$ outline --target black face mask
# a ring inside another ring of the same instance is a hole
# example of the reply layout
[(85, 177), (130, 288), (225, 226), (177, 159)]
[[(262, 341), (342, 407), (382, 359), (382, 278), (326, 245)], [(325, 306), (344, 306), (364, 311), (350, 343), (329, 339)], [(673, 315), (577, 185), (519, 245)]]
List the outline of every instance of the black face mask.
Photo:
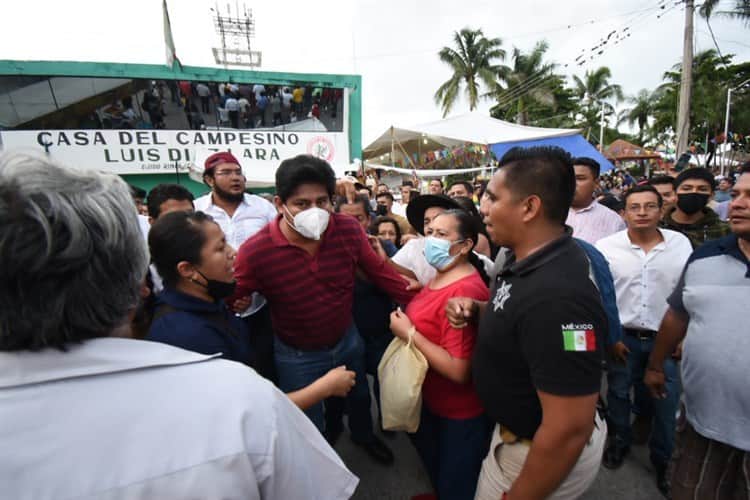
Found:
[(196, 270), (206, 281), (206, 285), (196, 280), (191, 280), (195, 283), (207, 289), (207, 294), (215, 300), (220, 300), (230, 296), (234, 293), (236, 286), (236, 281), (226, 282), (209, 279), (201, 272), (196, 269)]
[(387, 207), (383, 205), (378, 205), (376, 209), (376, 215), (381, 216), (385, 216), (387, 213)]
[(709, 194), (699, 193), (685, 193), (677, 195), (677, 207), (683, 212), (688, 215), (692, 215), (700, 211), (707, 205), (709, 198)]

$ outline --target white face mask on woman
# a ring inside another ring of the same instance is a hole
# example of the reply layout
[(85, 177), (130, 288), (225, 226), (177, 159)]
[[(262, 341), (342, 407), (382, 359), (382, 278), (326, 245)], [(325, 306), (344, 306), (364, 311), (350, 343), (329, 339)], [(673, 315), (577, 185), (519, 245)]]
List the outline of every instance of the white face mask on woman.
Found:
[(294, 219), (292, 224), (285, 217), (285, 220), (289, 226), (303, 237), (314, 240), (319, 240), (327, 228), (330, 218), (330, 213), (326, 210), (316, 207), (309, 208), (298, 213), (292, 217), (291, 213), (288, 208), (284, 206), (285, 211)]

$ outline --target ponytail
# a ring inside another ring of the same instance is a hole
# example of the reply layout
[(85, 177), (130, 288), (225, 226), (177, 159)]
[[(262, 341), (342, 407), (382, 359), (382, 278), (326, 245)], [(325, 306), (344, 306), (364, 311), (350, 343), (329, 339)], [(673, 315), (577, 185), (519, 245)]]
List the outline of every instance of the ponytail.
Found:
[(490, 278), (486, 271), (485, 267), (482, 261), (473, 250), (469, 252), (468, 261), (477, 271), (485, 285), (489, 286)]

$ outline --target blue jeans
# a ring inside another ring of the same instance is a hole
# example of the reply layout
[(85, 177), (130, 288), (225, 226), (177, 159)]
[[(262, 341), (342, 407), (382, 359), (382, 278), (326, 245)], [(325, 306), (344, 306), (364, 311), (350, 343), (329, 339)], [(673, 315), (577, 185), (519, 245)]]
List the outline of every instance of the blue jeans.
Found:
[[(274, 356), (280, 389), (286, 393), (298, 390), (307, 386), (337, 366), (343, 365), (356, 373), (356, 383), (347, 396), (346, 403), (352, 440), (361, 444), (372, 442), (374, 438), (370, 405), (370, 394), (365, 371), (364, 344), (354, 324), (352, 324), (338, 343), (331, 350), (309, 351), (299, 350), (285, 344), (276, 337), (274, 343)], [(307, 409), (305, 413), (321, 432), (325, 431), (325, 404), (321, 402)]]
[[(615, 429), (615, 444), (620, 447), (630, 446), (632, 441), (630, 388), (633, 387), (635, 394), (645, 394), (647, 390), (642, 382), (649, 356), (653, 347), (653, 339), (642, 340), (625, 333), (623, 341), (630, 351), (626, 365), (613, 361), (608, 372), (608, 402), (610, 417)], [(653, 419), (652, 432), (649, 443), (651, 459), (654, 463), (667, 464), (671, 456), (674, 444), (676, 411), (679, 405), (680, 389), (677, 364), (669, 357), (664, 364), (665, 386), (667, 395), (665, 399), (652, 399), (645, 401), (653, 411)], [(648, 410), (642, 407), (638, 410)]]
[(489, 448), (492, 424), (484, 415), (468, 419), (452, 419), (435, 415), (423, 403), (420, 424), (416, 433), (409, 435), (417, 450), (440, 500), (462, 500), (474, 498), (481, 466)]

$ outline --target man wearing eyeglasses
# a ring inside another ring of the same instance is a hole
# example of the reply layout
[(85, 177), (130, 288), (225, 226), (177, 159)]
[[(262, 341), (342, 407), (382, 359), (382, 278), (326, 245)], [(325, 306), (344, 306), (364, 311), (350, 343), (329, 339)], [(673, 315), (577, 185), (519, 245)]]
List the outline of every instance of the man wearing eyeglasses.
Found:
[[(227, 242), (236, 249), (246, 240), (255, 234), (267, 224), (276, 219), (277, 211), (271, 203), (259, 196), (245, 193), (245, 177), (238, 159), (231, 152), (217, 152), (206, 158), (204, 165), (203, 181), (211, 188), (211, 192), (195, 200), (195, 210), (211, 215), (224, 232)], [(256, 362), (254, 368), (265, 377), (275, 381), (275, 370), (273, 364), (273, 335), (270, 316), (264, 297), (256, 293), (252, 297), (248, 307), (240, 315), (245, 318), (252, 333), (254, 353)]]
[[(666, 300), (678, 281), (683, 268), (692, 251), (691, 243), (687, 237), (678, 232), (659, 228), (663, 200), (654, 186), (644, 185), (633, 188), (624, 195), (626, 229), (599, 240), (595, 245), (608, 260), (614, 281), (618, 310), (625, 335), (613, 348), (614, 361), (608, 373), (608, 403), (615, 432), (604, 455), (603, 465), (613, 470), (621, 466), (632, 442), (630, 389), (634, 386), (636, 390), (644, 390), (643, 381), (646, 365), (653, 346), (656, 334), (667, 307)], [(679, 402), (678, 368), (673, 358), (664, 363), (664, 371), (669, 397), (653, 401), (653, 429), (649, 443), (650, 458), (657, 474), (657, 486), (663, 494), (668, 495), (669, 487), (666, 476), (667, 465), (674, 445), (675, 417)], [(676, 352), (674, 358), (680, 358)]]

